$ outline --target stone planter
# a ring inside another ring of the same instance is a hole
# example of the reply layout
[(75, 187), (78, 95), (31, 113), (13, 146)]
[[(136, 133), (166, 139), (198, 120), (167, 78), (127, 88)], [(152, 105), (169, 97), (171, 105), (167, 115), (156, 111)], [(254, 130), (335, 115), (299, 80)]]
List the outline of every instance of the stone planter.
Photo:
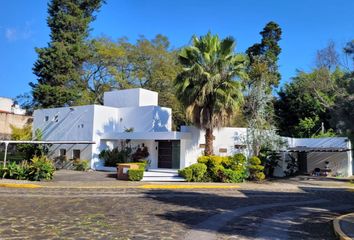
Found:
[(123, 163), (121, 164), (117, 164), (117, 179), (120, 180), (128, 180), (128, 170), (131, 169), (139, 169), (139, 165), (138, 164), (130, 163)]

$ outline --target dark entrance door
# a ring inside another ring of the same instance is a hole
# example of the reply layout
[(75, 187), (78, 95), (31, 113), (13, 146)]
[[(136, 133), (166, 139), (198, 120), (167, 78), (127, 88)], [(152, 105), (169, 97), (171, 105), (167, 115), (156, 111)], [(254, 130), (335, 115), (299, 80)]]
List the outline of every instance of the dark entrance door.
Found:
[(307, 172), (307, 153), (305, 152), (298, 152), (298, 159), (299, 173), (306, 174)]
[(158, 168), (171, 168), (178, 169), (180, 164), (180, 141), (158, 141)]

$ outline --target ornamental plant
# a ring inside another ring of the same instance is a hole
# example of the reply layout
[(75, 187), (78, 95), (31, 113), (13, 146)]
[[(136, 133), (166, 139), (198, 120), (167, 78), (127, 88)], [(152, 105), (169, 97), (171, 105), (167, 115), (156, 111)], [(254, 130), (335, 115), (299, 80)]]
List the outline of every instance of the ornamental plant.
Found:
[(230, 182), (228, 183), (242, 182), (247, 176), (247, 172), (246, 157), (242, 154), (236, 154), (230, 157), (226, 156), (202, 156), (198, 158), (197, 163), (190, 166), (179, 171), (179, 174), (183, 177), (188, 181), (199, 182)]
[(265, 167), (261, 165), (261, 161), (258, 157), (254, 156), (249, 159), (249, 167), (248, 165), (249, 171), (249, 178), (250, 180), (259, 181), (263, 180), (265, 178), (265, 174), (263, 172), (264, 168)]

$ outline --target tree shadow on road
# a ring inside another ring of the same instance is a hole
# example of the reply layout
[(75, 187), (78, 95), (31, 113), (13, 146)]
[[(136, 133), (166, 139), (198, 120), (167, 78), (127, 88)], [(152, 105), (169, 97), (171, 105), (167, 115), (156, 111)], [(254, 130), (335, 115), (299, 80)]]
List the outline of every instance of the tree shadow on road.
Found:
[[(170, 221), (183, 224), (189, 229), (199, 230), (207, 232), (212, 232), (229, 236), (234, 235), (246, 237), (255, 237), (260, 226), (265, 223), (265, 219), (271, 219), (273, 216), (282, 212), (290, 212), (301, 207), (316, 207), (316, 204), (305, 203), (297, 206), (286, 206), (266, 208), (248, 212), (229, 220), (226, 225), (216, 229), (211, 224), (203, 224), (209, 218), (217, 215), (235, 211), (235, 210), (250, 206), (257, 206), (265, 204), (272, 204), (305, 201), (310, 201), (332, 195), (332, 193), (324, 192), (318, 193), (316, 189), (310, 188), (301, 188), (302, 192), (274, 192), (253, 190), (225, 191), (196, 191), (152, 190), (146, 193), (147, 198), (166, 204), (175, 205), (175, 210), (155, 215), (159, 218)], [(301, 228), (296, 221), (303, 222), (310, 220), (305, 217), (297, 219), (285, 218), (288, 221), (281, 222), (276, 224), (276, 228), (285, 231), (290, 235), (304, 236), (304, 238), (321, 239), (330, 239), (334, 238), (333, 232), (330, 224), (331, 219), (328, 214), (315, 214), (309, 218), (315, 217), (310, 225), (314, 227)], [(324, 209), (332, 204), (329, 202), (320, 206)], [(294, 230), (288, 230), (291, 220), (293, 222)], [(339, 192), (345, 199), (349, 192)], [(342, 211), (333, 211), (333, 216)], [(264, 239), (274, 239), (274, 236), (267, 238), (266, 235)], [(328, 201), (333, 200), (331, 196)], [(330, 208), (327, 213), (331, 212)], [(348, 201), (348, 197), (344, 202)]]

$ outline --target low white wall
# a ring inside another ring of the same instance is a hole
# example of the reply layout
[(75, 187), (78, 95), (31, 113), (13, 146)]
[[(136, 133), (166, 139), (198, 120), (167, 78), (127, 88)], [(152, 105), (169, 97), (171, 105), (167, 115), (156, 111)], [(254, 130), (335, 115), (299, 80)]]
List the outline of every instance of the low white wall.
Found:
[[(249, 153), (247, 149), (241, 150), (235, 148), (235, 145), (244, 145), (246, 141), (247, 128), (221, 128), (219, 129), (214, 129), (213, 134), (215, 138), (213, 143), (214, 149), (214, 154), (221, 156), (227, 156), (235, 154), (241, 152), (247, 156)], [(182, 132), (191, 132), (192, 136), (191, 140), (181, 140), (181, 162), (183, 161), (184, 165), (181, 163), (181, 167), (185, 167), (190, 165), (196, 163), (198, 157), (203, 155), (204, 148), (200, 147), (200, 144), (205, 144), (205, 131), (192, 126), (182, 126), (181, 129)], [(220, 149), (226, 149), (226, 152), (220, 152)]]

